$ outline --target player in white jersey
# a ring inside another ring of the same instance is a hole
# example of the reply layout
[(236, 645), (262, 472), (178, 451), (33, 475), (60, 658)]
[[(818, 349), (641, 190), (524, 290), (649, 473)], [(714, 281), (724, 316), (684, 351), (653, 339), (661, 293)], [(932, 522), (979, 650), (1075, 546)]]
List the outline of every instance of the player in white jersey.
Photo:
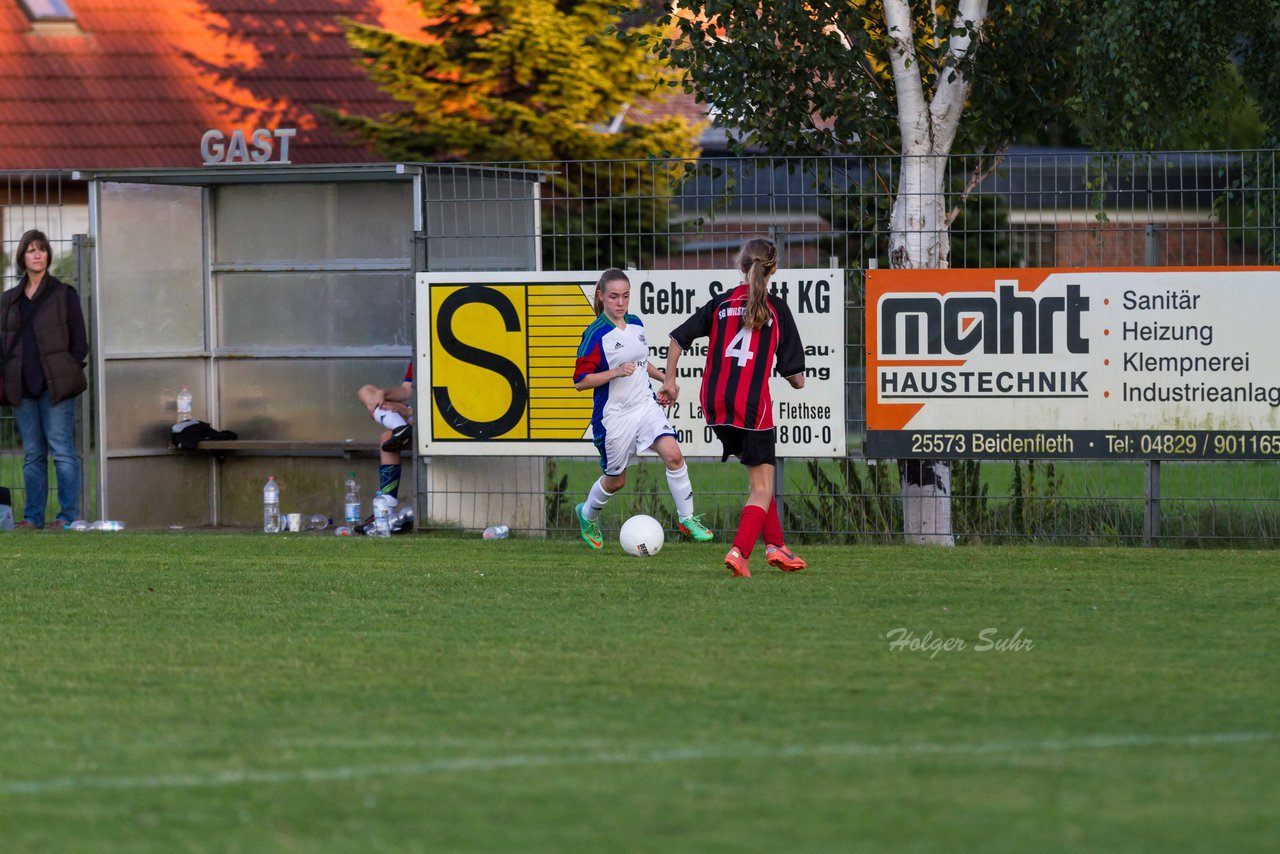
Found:
[(687, 468), (673, 430), (654, 395), (648, 380), (665, 378), (663, 373), (648, 362), (649, 350), (641, 320), (629, 313), (630, 282), (624, 272), (616, 268), (605, 270), (596, 286), (594, 307), (598, 317), (583, 333), (574, 371), (574, 388), (580, 391), (594, 390), (594, 403), (592, 419), (593, 435), (604, 473), (591, 488), (586, 500), (575, 507), (583, 539), (595, 549), (604, 546), (597, 517), (611, 496), (626, 484), (626, 468), (635, 456), (651, 447), (666, 464), (668, 484), (676, 504), (679, 531), (699, 541), (709, 541), (714, 536), (694, 513), (693, 494)]

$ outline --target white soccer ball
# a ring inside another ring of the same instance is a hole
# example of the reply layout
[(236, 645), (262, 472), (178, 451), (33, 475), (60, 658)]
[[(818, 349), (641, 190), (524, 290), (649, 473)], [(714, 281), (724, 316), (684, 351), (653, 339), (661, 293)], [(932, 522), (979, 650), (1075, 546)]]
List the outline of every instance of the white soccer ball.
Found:
[(625, 552), (634, 556), (650, 557), (656, 555), (664, 545), (665, 535), (663, 527), (659, 521), (649, 515), (637, 515), (630, 518), (622, 525), (619, 535), (620, 544)]

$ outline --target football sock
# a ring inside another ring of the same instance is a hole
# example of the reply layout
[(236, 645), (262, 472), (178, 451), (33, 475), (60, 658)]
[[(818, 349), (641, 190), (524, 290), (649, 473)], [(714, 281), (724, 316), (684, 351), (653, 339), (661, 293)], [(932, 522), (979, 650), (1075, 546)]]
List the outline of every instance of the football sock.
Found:
[(766, 511), (758, 506), (748, 504), (743, 508), (738, 528), (733, 543), (744, 557), (749, 557), (754, 546), (760, 534), (765, 521)]
[(406, 420), (398, 413), (380, 406), (374, 410), (372, 414), (375, 420), (387, 429), (393, 430), (406, 424)]
[(776, 499), (772, 499), (765, 515), (762, 533), (764, 541), (766, 545), (780, 546), (784, 545), (783, 532), (778, 513)]
[(601, 477), (592, 486), (583, 509), (583, 515), (589, 520), (594, 520), (613, 494), (606, 491), (603, 486), (603, 477)]
[(380, 482), (379, 493), (398, 497), (398, 489), (400, 481), (401, 471), (401, 464), (382, 464), (379, 469)]
[(687, 519), (694, 514), (693, 492), (686, 463), (677, 470), (666, 469), (666, 475), (670, 490), (676, 506), (678, 519)]

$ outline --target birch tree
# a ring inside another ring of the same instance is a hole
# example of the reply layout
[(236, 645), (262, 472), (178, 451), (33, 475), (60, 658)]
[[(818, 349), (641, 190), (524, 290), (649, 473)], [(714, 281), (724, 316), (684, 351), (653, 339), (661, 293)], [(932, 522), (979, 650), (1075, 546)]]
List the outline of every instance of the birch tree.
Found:
[[(883, 0), (884, 22), (890, 42), (889, 57), (895, 89), (903, 160), (900, 181), (891, 209), (890, 262), (893, 268), (946, 268), (950, 257), (949, 232), (943, 188), (947, 164), (971, 87), (968, 70), (987, 11), (987, 0), (961, 0), (950, 28), (952, 34), (932, 96), (926, 97), (917, 54), (910, 4), (905, 0)], [(950, 468), (943, 462), (903, 465), (904, 533), (909, 543), (955, 545), (951, 529)]]

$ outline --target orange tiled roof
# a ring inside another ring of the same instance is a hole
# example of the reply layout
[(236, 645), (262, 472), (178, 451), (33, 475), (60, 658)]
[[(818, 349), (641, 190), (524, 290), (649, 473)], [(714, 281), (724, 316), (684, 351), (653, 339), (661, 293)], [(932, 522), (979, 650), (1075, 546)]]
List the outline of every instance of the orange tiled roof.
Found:
[(293, 127), (299, 130), (289, 149), (295, 163), (347, 163), (381, 159), (334, 128), (312, 108), (319, 103), (373, 116), (394, 106), (357, 68), (336, 19), (344, 16), (408, 35), (416, 35), (422, 24), (421, 8), (409, 0), (67, 0), (78, 24), (33, 25), (13, 0), (0, 0), (0, 169), (153, 168), (201, 165), (200, 142), (203, 131)]

